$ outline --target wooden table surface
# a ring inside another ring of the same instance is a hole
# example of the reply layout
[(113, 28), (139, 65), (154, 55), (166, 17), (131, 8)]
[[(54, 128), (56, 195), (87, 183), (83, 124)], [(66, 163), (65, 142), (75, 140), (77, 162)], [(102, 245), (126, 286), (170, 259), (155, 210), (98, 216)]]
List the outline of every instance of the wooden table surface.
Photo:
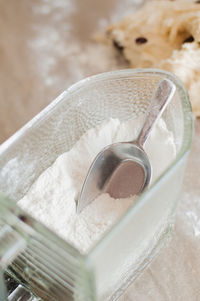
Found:
[[(83, 54), (88, 51), (94, 53), (92, 43), (88, 50), (88, 44), (91, 40), (92, 35), (98, 26), (99, 21), (109, 16), (112, 8), (118, 1), (112, 0), (107, 1), (79, 0), (67, 0), (53, 1), (37, 0), (33, 1), (19, 0), (0, 0), (0, 129), (0, 143), (2, 142), (29, 120), (71, 84), (83, 78), (92, 74), (109, 70), (109, 66), (104, 62), (103, 66), (97, 62), (98, 54), (93, 55), (93, 60)], [(88, 8), (95, 13), (90, 14)]]
[[(113, 67), (111, 56), (99, 62), (99, 58), (106, 49), (97, 50), (91, 39), (92, 33), (100, 27), (120, 17), (125, 13), (129, 12), (132, 1), (123, 1), (63, 0), (55, 1), (37, 0), (33, 1), (21, 0), (0, 0), (0, 144), (42, 109), (71, 84), (84, 77), (92, 74), (120, 67), (120, 64)], [(174, 301), (200, 301), (200, 288), (199, 284), (200, 274), (200, 245), (199, 241), (200, 233), (200, 201), (199, 160), (200, 146), (199, 138), (200, 130), (200, 122), (196, 121), (196, 133), (190, 158), (185, 177), (177, 219), (175, 235), (172, 240), (151, 265), (133, 285), (129, 288), (127, 292), (120, 300), (157, 301), (167, 300)]]

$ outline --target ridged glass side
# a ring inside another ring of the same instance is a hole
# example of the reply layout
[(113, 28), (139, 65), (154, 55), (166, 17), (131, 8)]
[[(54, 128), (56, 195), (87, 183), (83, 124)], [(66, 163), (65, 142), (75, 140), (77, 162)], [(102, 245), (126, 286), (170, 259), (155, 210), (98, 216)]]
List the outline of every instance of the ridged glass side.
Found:
[[(92, 274), (86, 269), (84, 257), (79, 252), (56, 236), (21, 210), (11, 201), (0, 196), (0, 226), (8, 227), (26, 242), (26, 247), (17, 254), (16, 258), (12, 257), (12, 261), (7, 268), (7, 272), (33, 292), (44, 300), (81, 300), (86, 300), (91, 301), (95, 300), (94, 295), (94, 291), (92, 279)], [(0, 247), (0, 251), (4, 252), (2, 246)]]

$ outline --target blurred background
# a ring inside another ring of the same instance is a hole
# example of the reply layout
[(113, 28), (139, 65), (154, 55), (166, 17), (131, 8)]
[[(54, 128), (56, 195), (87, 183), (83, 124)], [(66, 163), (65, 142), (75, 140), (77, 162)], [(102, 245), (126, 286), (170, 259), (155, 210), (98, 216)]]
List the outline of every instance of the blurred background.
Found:
[(105, 28), (107, 24), (118, 20), (131, 9), (133, 10), (142, 3), (142, 0), (138, 1), (124, 1), (112, 0), (106, 1), (82, 0), (37, 0), (33, 1), (19, 0), (0, 0), (0, 129), (0, 143), (11, 135), (25, 123), (29, 120), (71, 84), (89, 75), (113, 69), (120, 67), (106, 48), (99, 46), (92, 40), (95, 33)]
[[(46, 106), (64, 90), (77, 81), (87, 76), (101, 72), (128, 67), (125, 62), (103, 45), (98, 44), (94, 41), (93, 37), (96, 32), (104, 30), (108, 24), (118, 21), (124, 15), (130, 14), (142, 4), (143, 0), (100, 0), (36, 0), (32, 1), (22, 0), (0, 0), (0, 144), (4, 141)], [(156, 301), (168, 300), (175, 301), (200, 301), (200, 288), (199, 284), (200, 272), (200, 212), (200, 205), (199, 190), (200, 184), (197, 166), (199, 162), (200, 144), (196, 136), (185, 177), (183, 189), (181, 196), (174, 237), (152, 264), (129, 288), (125, 294), (121, 297), (119, 301), (145, 301), (149, 300)], [(196, 130), (200, 134), (200, 123), (196, 121)]]

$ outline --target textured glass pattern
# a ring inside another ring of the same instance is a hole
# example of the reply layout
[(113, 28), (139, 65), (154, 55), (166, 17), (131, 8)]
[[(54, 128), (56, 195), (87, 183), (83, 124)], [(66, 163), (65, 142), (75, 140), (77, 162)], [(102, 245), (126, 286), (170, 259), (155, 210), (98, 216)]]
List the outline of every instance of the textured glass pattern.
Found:
[[(121, 76), (114, 75), (110, 78), (101, 78), (89, 81), (85, 81), (83, 85), (79, 85), (76, 91), (64, 93), (45, 110), (17, 134), (6, 143), (3, 146), (0, 150), (0, 189), (14, 200), (18, 200), (26, 193), (30, 186), (41, 173), (44, 170), (62, 153), (70, 149), (82, 134), (88, 129), (111, 117), (125, 120), (145, 113), (155, 86), (161, 78), (161, 76), (152, 74), (145, 77), (144, 75), (132, 76), (122, 74)], [(176, 142), (180, 147), (182, 139), (180, 133), (183, 133), (183, 129), (178, 130), (183, 124), (180, 107), (181, 103), (178, 95), (175, 101), (170, 104), (165, 115), (165, 119), (167, 124), (174, 133)], [(11, 142), (12, 147), (8, 147)]]

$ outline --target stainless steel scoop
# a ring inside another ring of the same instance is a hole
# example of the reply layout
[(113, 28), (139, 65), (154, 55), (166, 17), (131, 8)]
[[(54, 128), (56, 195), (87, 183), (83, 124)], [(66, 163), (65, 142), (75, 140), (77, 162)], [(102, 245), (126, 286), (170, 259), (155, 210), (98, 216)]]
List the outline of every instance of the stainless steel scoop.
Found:
[(155, 122), (161, 115), (165, 108), (172, 98), (175, 92), (175, 85), (167, 79), (163, 79), (158, 85), (153, 96), (149, 107), (147, 113), (146, 119), (137, 139), (130, 142), (122, 142), (109, 145), (104, 148), (95, 158), (89, 170), (83, 185), (78, 202), (77, 209), (77, 213), (79, 213), (99, 195), (103, 192), (109, 193), (111, 197), (118, 198), (126, 198), (134, 195), (138, 195), (150, 183), (152, 170), (150, 162), (147, 155), (144, 150), (143, 147)]

